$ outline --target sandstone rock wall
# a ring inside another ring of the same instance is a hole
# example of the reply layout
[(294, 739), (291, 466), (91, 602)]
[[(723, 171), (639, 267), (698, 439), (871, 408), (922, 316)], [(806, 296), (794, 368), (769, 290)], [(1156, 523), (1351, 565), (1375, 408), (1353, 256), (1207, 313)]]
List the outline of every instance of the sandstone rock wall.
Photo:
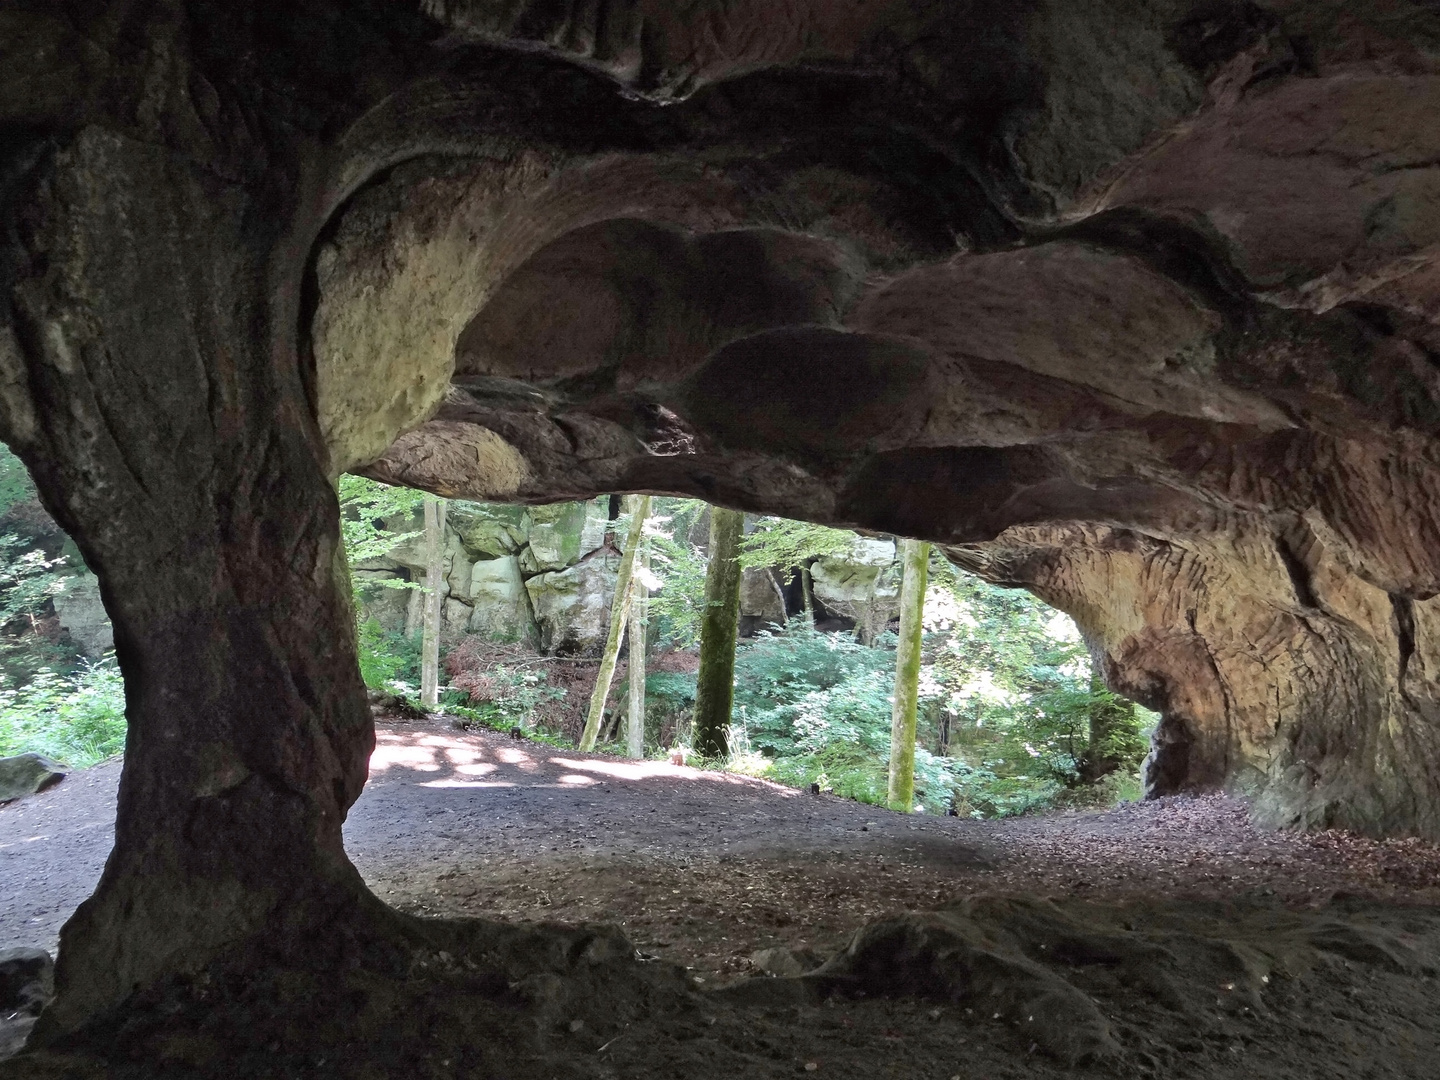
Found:
[(1440, 602), (1389, 594), (1343, 567), (1300, 518), (1278, 532), (1252, 517), (1216, 521), (1212, 530), (1180, 537), (1109, 527), (1023, 527), (1007, 530), (993, 543), (949, 549), (956, 562), (1000, 583), (1023, 585), (1074, 616), (1110, 686), (1163, 714), (1145, 772), (1151, 794), (1225, 787), (1252, 798), (1259, 817), (1273, 824), (1349, 828), (1375, 833), (1412, 829), (1440, 834), (1434, 798), (1440, 742), (1434, 662), (1440, 645)]
[[(452, 637), (471, 632), (498, 641), (524, 641), (549, 654), (597, 656), (606, 638), (618, 564), (618, 552), (606, 545), (608, 497), (590, 500), (525, 506), (452, 502), (447, 519), (444, 558), (444, 631)], [(867, 640), (883, 630), (898, 611), (899, 568), (893, 541), (858, 538), (849, 556), (827, 556), (811, 564), (814, 594), (822, 610), (852, 621)], [(393, 585), (424, 580), (423, 538), (412, 537), (395, 545), (384, 557), (368, 560), (354, 569), (356, 577), (372, 586), (366, 592), (365, 611), (389, 630), (412, 635), (419, 629), (423, 609), (416, 590)], [(742, 583), (741, 614), (743, 632), (782, 627), (801, 607), (783, 586), (792, 568), (746, 569)], [(387, 528), (398, 535), (418, 530), (418, 518), (387, 521)], [(692, 528), (684, 540), (693, 544), (699, 530)]]
[(157, 982), (231, 953), (257, 960), (352, 929), (396, 926), (345, 859), (340, 824), (362, 785), (373, 733), (352, 647), (332, 479), (351, 468), (455, 498), (540, 504), (638, 490), (964, 546), (1032, 527), (1074, 540), (1033, 582), (1079, 614), (1123, 683), (1152, 683), (1193, 752), (1159, 757), (1166, 784), (1239, 783), (1306, 817), (1437, 835), (1433, 599), (1440, 589), (1440, 19), (1430, 0), (1121, 0), (538, 3), (183, 0), (67, 5), (0, 0), (0, 431), (100, 579), (127, 678), (131, 728), (113, 853), (97, 894), (65, 930), (54, 1003), (36, 1033), (57, 1040)]
[[(604, 641), (617, 558), (605, 558), (604, 542), (608, 499), (522, 507), (497, 504), (452, 503), (447, 519), (443, 561), (443, 631), (452, 637), (473, 632), (498, 641), (522, 641), (552, 652), (587, 654), (598, 652)], [(381, 558), (368, 560), (355, 569), (358, 576), (378, 587), (367, 590), (366, 611), (390, 630), (413, 634), (419, 629), (422, 613), (418, 590), (386, 588), (384, 582), (423, 582), (425, 571), (423, 537), (415, 536), (396, 545)], [(387, 521), (387, 529), (401, 535), (418, 531), (416, 520)]]

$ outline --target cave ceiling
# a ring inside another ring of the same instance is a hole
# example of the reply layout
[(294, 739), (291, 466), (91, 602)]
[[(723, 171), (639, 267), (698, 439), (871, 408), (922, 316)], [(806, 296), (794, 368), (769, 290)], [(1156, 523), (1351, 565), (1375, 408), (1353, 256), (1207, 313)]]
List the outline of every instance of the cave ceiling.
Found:
[(99, 580), (126, 683), (129, 730), (112, 853), (96, 892), (64, 929), (53, 1003), (33, 1038), (61, 1039), (154, 985), (225, 955), (268, 965), (281, 945), (341, 971), (352, 927), (406, 943), (422, 932), (371, 896), (345, 854), (341, 825), (365, 782), (375, 731), (359, 670), (334, 479), (350, 471), (459, 498), (534, 503), (633, 490), (695, 496), (732, 507), (926, 539), (989, 581), (1026, 588), (1074, 616), (1106, 684), (1161, 713), (1145, 775), (1151, 795), (1225, 787), (1273, 824), (1440, 837), (1440, 7), (1421, 0), (0, 0), (0, 431)]
[(458, 65), (394, 93), (344, 135), (357, 155), (423, 129), (425, 147), (350, 186), (315, 251), (312, 338), (319, 416), (332, 467), (458, 497), (525, 502), (640, 489), (934, 540), (972, 571), (1031, 590), (1075, 615), (1108, 682), (1165, 714), (1149, 773), (1153, 792), (1220, 785), (1247, 792), (1272, 821), (1440, 830), (1440, 714), (1433, 604), (1440, 585), (1440, 30), (1433, 6), (1411, 3), (775, 3), (578, 5), (430, 3), (447, 49), (498, 48), (524, 87)]
[(540, 4), (428, 3), (447, 47), (524, 45), (529, 101), (456, 67), (395, 93), (345, 134), (355, 147), (380, 146), (417, 115), (450, 143), (373, 175), (346, 200), (314, 257), (318, 296), (312, 328), (321, 421), (335, 472), (354, 469), (457, 496), (526, 501), (632, 488), (691, 493), (724, 502), (962, 543), (990, 540), (1010, 526), (1071, 519), (1170, 532), (1226, 526), (1230, 515), (1322, 516), (1350, 562), (1381, 588), (1424, 597), (1440, 588), (1440, 537), (1408, 507), (1432, 500), (1440, 347), (1440, 81), (1421, 29), (1380, 4), (1364, 51), (1324, 4), (750, 4), (637, 4), (555, 10)]

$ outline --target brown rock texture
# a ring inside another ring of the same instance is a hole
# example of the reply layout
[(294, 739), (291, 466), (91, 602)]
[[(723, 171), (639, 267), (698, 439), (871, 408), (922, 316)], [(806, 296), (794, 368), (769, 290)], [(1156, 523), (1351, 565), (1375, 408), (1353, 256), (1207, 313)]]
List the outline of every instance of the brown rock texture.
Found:
[(577, 4), (475, 0), (147, 0), (123, 5), (0, 0), (0, 428), (99, 577), (129, 688), (131, 732), (114, 852), (98, 894), (67, 928), (42, 1039), (79, 1029), (142, 987), (232, 953), (335, 942), (334, 925), (387, 940), (411, 934), (363, 890), (338, 841), (373, 737), (355, 664), (330, 478), (350, 469), (452, 495), (533, 503), (619, 491), (688, 493), (722, 504), (934, 540), (994, 579), (1030, 588), (1078, 616), (1111, 683), (1165, 712), (1150, 778), (1156, 791), (1222, 786), (1248, 791), (1267, 820), (1440, 836), (1434, 603), (1440, 571), (1440, 13), (1422, 0), (1022, 0), (770, 0)]

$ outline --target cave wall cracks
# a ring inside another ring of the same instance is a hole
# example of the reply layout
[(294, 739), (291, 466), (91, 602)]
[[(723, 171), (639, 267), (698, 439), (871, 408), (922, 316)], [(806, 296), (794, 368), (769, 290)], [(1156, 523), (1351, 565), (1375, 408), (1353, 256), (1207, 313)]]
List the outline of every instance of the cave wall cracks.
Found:
[(989, 579), (1026, 587), (1076, 616), (1110, 684), (1165, 714), (1149, 776), (1154, 792), (1231, 787), (1273, 823), (1440, 835), (1440, 14), (1416, 0), (1225, 2), (1094, 0), (546, 4), (453, 0), (401, 3), (157, 0), (119, 5), (0, 2), (0, 427), (100, 579), (127, 682), (131, 728), (114, 853), (99, 890), (64, 931), (56, 1002), (35, 1037), (56, 1040), (96, 1022), (135, 990), (214, 961), (378, 947), (422, 932), (369, 896), (342, 852), (339, 827), (362, 782), (373, 737), (354, 660), (331, 479), (347, 469), (457, 497), (530, 503), (645, 490), (932, 540)]

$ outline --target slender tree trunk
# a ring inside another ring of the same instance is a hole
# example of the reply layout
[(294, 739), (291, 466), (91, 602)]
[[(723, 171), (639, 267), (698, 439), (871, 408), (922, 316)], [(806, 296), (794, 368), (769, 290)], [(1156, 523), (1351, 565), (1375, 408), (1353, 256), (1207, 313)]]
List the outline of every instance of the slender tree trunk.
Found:
[[(1121, 762), (1114, 752), (1114, 736), (1128, 723), (1133, 722), (1134, 704), (1109, 699), (1095, 702), (1089, 710), (1087, 746), (1079, 759), (1079, 778), (1082, 783), (1093, 784), (1120, 768)], [(1091, 673), (1091, 692), (1098, 694), (1107, 690), (1099, 671)]]
[(799, 569), (802, 588), (802, 599), (804, 610), (812, 627), (815, 623), (816, 617), (812, 579), (808, 564), (802, 564)]
[(444, 500), (426, 496), (424, 503), (426, 570), (426, 589), (421, 661), (421, 703), (431, 707), (438, 704), (439, 672), (439, 640), (443, 607), (442, 586), (444, 579), (443, 563), (446, 504)]
[(649, 495), (635, 497), (632, 506), (632, 522), (624, 545), (611, 607), (610, 627), (588, 713), (578, 749), (588, 752), (593, 750), (598, 739), (605, 705), (613, 679), (619, 651), (624, 635), (629, 606), (632, 599), (631, 584), (635, 559), (643, 529), (649, 511), (650, 499)]
[(705, 606), (701, 627), (700, 661), (692, 738), (695, 749), (705, 757), (720, 757), (726, 755), (733, 700), (734, 661), (738, 626), (740, 591), (742, 570), (737, 558), (743, 523), (743, 513), (712, 506), (709, 562), (706, 579)]
[(768, 579), (777, 598), (780, 609), (782, 626), (788, 622), (789, 615), (784, 590), (780, 584), (778, 570), (774, 567), (769, 567), (766, 571)]
[[(629, 705), (627, 731), (627, 755), (633, 759), (644, 758), (644, 742), (646, 699), (646, 658), (647, 642), (646, 623), (648, 608), (648, 587), (642, 580), (642, 575), (634, 575), (631, 581), (632, 597), (629, 618)], [(636, 558), (642, 569), (649, 570), (649, 550), (642, 534)]]
[(909, 812), (913, 807), (917, 700), (923, 628), (923, 608), (931, 544), (922, 541), (904, 540), (901, 544), (903, 572), (901, 595), (900, 629), (893, 706), (888, 800), (891, 809)]

